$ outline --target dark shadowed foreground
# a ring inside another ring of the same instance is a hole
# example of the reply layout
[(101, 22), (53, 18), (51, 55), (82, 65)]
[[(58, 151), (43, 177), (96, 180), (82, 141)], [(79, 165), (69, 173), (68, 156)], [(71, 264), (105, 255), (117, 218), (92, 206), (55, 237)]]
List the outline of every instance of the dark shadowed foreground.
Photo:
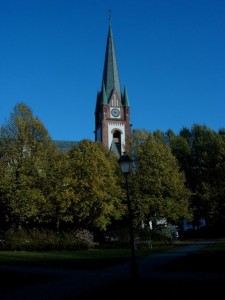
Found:
[(225, 264), (223, 255), (204, 254), (196, 252), (207, 246), (209, 242), (199, 242), (191, 245), (175, 248), (164, 253), (156, 254), (152, 254), (146, 257), (138, 258), (138, 278), (135, 282), (130, 280), (130, 267), (129, 263), (123, 263), (109, 268), (96, 270), (46, 269), (14, 266), (0, 266), (1, 284), (0, 300), (7, 299), (11, 300), (16, 299), (82, 299), (82, 300), (95, 298), (100, 299), (154, 299), (188, 299), (211, 298), (216, 299), (223, 293), (225, 284)]

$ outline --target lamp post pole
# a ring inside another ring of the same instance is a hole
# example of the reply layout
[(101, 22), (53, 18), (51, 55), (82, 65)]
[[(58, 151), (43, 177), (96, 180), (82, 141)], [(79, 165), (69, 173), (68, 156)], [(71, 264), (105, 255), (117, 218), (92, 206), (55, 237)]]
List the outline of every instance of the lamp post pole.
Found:
[(127, 199), (128, 216), (129, 224), (130, 243), (131, 257), (131, 279), (135, 281), (138, 277), (138, 272), (136, 259), (136, 255), (134, 237), (133, 217), (133, 214), (131, 204), (131, 203), (128, 180), (128, 174), (131, 172), (132, 168), (132, 163), (133, 161), (125, 152), (120, 158), (118, 161), (119, 164), (122, 172), (125, 178), (126, 185)]

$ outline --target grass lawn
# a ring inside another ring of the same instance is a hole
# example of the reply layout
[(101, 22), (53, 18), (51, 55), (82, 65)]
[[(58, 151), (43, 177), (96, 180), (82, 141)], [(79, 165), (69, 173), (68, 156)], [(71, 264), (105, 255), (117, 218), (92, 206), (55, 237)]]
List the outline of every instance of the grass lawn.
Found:
[[(67, 251), (56, 251), (38, 252), (16, 251), (0, 251), (0, 264), (15, 265), (26, 265), (40, 267), (62, 268), (66, 268), (93, 269), (97, 269), (106, 267), (122, 262), (126, 261), (130, 259), (130, 249), (89, 249), (91, 250)], [(168, 247), (163, 248), (147, 249), (143, 249), (136, 251), (136, 255), (139, 256), (146, 255), (160, 251), (165, 251)]]
[[(26, 265), (45, 268), (49, 267), (56, 268), (68, 268), (91, 269), (97, 269), (107, 267), (130, 259), (130, 249), (91, 249), (83, 251), (62, 251), (36, 252), (14, 251), (15, 252), (0, 251), (0, 266), (7, 265)], [(210, 295), (212, 289), (217, 292), (222, 290), (221, 284), (213, 282), (208, 285), (203, 282), (188, 282), (180, 281), (176, 285), (170, 281), (152, 281), (150, 282), (141, 280), (134, 284), (128, 281), (123, 281), (115, 285), (106, 287), (100, 291), (96, 291), (96, 297), (99, 299), (105, 299), (105, 293), (110, 293), (106, 299), (136, 299), (141, 297), (141, 299), (151, 299), (153, 294), (158, 295), (156, 299), (178, 299), (179, 292), (187, 290), (181, 299), (195, 299), (192, 294), (197, 290), (206, 293), (206, 297)], [(225, 240), (221, 240), (214, 244), (211, 244), (203, 250), (178, 259), (173, 262), (158, 269), (159, 272), (177, 272), (181, 271), (188, 272), (202, 272), (206, 271), (213, 272), (225, 272)], [(43, 273), (38, 275), (30, 272), (13, 272), (0, 269), (0, 278), (1, 282), (0, 289), (0, 294), (6, 291), (15, 289), (22, 286), (28, 286), (38, 282), (43, 282), (56, 279), (54, 276), (47, 276)], [(170, 246), (165, 247), (155, 247), (148, 249), (137, 250), (136, 255), (140, 256), (167, 250)], [(180, 242), (171, 247), (181, 246)], [(223, 288), (225, 283), (225, 278), (224, 280)]]
[[(56, 251), (38, 252), (16, 251), (0, 251), (0, 289), (0, 294), (24, 286), (29, 286), (33, 284), (50, 281), (57, 278), (54, 276), (49, 276), (43, 273), (37, 274), (28, 271), (18, 272), (2, 269), (1, 266), (7, 265), (8, 266), (27, 266), (45, 268), (56, 268), (89, 269), (89, 270), (105, 268), (116, 264), (130, 260), (130, 249), (99, 249), (95, 249), (74, 251)], [(150, 255), (148, 254), (165, 251), (173, 246), (156, 247), (149, 249), (141, 249), (136, 251), (136, 256)]]

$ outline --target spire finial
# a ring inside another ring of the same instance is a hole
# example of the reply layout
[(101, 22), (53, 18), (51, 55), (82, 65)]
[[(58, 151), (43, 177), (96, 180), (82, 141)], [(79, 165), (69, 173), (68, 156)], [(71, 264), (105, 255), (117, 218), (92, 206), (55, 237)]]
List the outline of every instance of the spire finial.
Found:
[(111, 24), (111, 9), (109, 9), (108, 12), (109, 18), (108, 16), (109, 24), (110, 26)]

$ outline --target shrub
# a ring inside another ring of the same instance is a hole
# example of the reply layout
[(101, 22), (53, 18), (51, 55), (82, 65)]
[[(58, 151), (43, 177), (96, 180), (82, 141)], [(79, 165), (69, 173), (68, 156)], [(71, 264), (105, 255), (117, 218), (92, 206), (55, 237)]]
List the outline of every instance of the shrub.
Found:
[(37, 251), (60, 250), (68, 250), (87, 249), (94, 246), (93, 242), (93, 238), (91, 233), (86, 230), (77, 230), (69, 232), (62, 232), (60, 233), (49, 230), (40, 230), (35, 229), (27, 231), (23, 229), (15, 230), (10, 228), (5, 234), (5, 240), (4, 244), (0, 245), (0, 248), (6, 250), (18, 250)]
[(163, 244), (169, 244), (174, 242), (178, 237), (178, 232), (176, 228), (177, 227), (171, 224), (168, 224), (168, 225), (161, 228), (157, 228), (152, 230), (152, 239), (155, 241), (157, 241)]

